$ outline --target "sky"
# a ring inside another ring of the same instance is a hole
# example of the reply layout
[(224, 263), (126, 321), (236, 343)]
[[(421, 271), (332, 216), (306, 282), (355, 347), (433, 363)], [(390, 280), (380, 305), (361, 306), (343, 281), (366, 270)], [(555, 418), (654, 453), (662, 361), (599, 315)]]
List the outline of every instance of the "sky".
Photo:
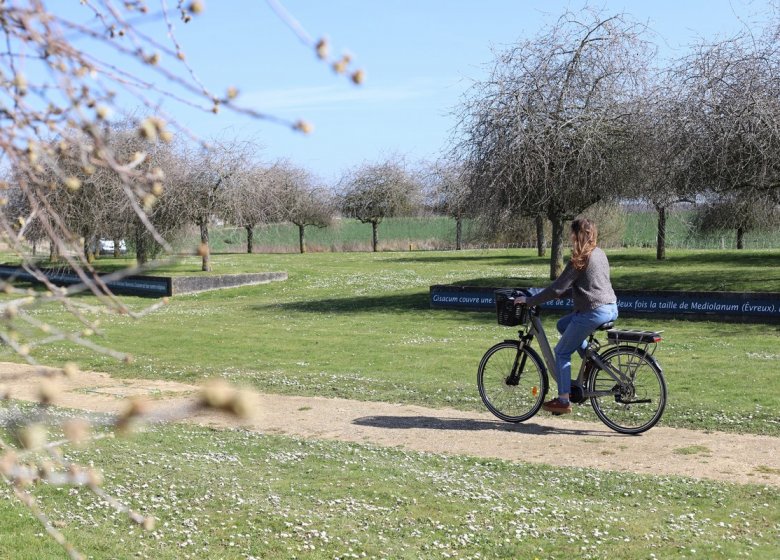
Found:
[[(544, 26), (555, 22), (566, 9), (576, 12), (586, 4), (582, 1), (534, 0), (279, 0), (312, 38), (327, 36), (334, 56), (348, 51), (353, 59), (352, 68), (365, 70), (365, 83), (358, 87), (323, 64), (264, 0), (204, 0), (205, 10), (189, 24), (176, 23), (176, 35), (199, 79), (214, 92), (225, 92), (231, 85), (239, 90), (238, 104), (291, 121), (304, 120), (314, 125), (312, 133), (305, 135), (278, 124), (221, 111), (218, 115), (194, 110), (160, 99), (162, 107), (201, 138), (248, 139), (260, 145), (260, 159), (268, 162), (284, 157), (316, 174), (329, 184), (335, 184), (345, 171), (363, 163), (377, 162), (388, 157), (403, 156), (409, 164), (436, 159), (446, 149), (456, 123), (455, 112), (472, 83), (485, 77), (495, 54), (521, 40), (535, 37)], [(607, 15), (624, 12), (651, 29), (650, 39), (657, 44), (661, 57), (680, 57), (693, 42), (731, 35), (744, 27), (757, 28), (768, 9), (766, 2), (747, 0), (605, 0), (589, 3)]]

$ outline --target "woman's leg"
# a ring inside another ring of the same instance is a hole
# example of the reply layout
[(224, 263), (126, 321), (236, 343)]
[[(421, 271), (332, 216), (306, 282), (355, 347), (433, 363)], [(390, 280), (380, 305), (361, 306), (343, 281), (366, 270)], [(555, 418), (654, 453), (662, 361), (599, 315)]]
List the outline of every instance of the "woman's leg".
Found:
[[(555, 353), (557, 372), (558, 393), (561, 398), (568, 399), (571, 386), (571, 355), (576, 350), (580, 351), (584, 350), (587, 338), (600, 324), (617, 319), (617, 307), (613, 304), (601, 306), (590, 311), (571, 314), (561, 338), (555, 348)], [(563, 318), (561, 322), (569, 316)]]
[[(573, 312), (562, 317), (557, 323), (557, 330), (562, 336), (576, 314)], [(586, 341), (587, 340), (583, 339), (581, 346), (577, 349), (578, 353), (581, 357), (584, 357), (584, 352), (586, 348)]]
[(563, 334), (571, 321), (574, 317), (576, 313), (570, 313), (565, 315), (558, 320), (556, 326), (559, 333)]

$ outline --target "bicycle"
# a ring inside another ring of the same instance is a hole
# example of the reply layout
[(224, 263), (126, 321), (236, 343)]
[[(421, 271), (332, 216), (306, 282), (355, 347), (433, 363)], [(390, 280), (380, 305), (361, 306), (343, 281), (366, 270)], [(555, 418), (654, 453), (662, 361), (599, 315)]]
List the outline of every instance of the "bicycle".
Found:
[[(600, 326), (589, 336), (577, 379), (572, 380), (570, 402), (580, 404), (589, 399), (598, 418), (611, 429), (623, 434), (639, 434), (651, 428), (660, 420), (666, 404), (667, 392), (666, 383), (660, 366), (653, 356), (663, 331), (615, 330), (613, 321)], [(524, 290), (502, 290), (495, 291), (496, 312), (499, 325), (520, 327), (518, 339), (508, 339), (493, 346), (484, 354), (478, 368), (477, 383), (482, 401), (495, 416), (505, 421), (515, 423), (522, 422), (534, 416), (544, 403), (550, 384), (548, 371), (556, 372), (555, 358), (542, 325), (539, 307), (514, 304), (514, 297), (527, 294)], [(603, 345), (595, 338), (599, 331), (607, 334), (607, 344)], [(538, 342), (544, 361), (530, 345), (535, 338)]]

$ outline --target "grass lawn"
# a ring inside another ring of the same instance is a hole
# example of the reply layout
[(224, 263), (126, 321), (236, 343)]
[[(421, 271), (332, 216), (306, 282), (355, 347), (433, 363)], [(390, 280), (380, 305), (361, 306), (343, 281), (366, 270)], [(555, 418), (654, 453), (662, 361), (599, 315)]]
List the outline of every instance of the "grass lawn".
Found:
[[(780, 495), (777, 488), (518, 463), (405, 451), (401, 449), (281, 437), (238, 430), (218, 431), (187, 425), (159, 426), (130, 439), (102, 440), (86, 450), (66, 449), (65, 459), (97, 467), (104, 473), (105, 489), (139, 512), (157, 518), (155, 531), (144, 532), (84, 489), (38, 486), (32, 491), (53, 522), (81, 552), (92, 558), (352, 559), (487, 558), (593, 559), (730, 558), (773, 559), (780, 536)], [(252, 384), (264, 392), (332, 396), (483, 410), (475, 385), (476, 367), (485, 348), (514, 332), (497, 326), (491, 313), (430, 310), (427, 291), (431, 284), (545, 285), (548, 263), (525, 250), (422, 253), (247, 255), (214, 255), (215, 274), (283, 270), (289, 273), (288, 281), (175, 297), (166, 307), (140, 321), (105, 314), (96, 341), (135, 354), (135, 362), (126, 365), (72, 346), (53, 344), (33, 348), (35, 358), (53, 365), (69, 360), (120, 376), (196, 381), (215, 375)], [(646, 319), (620, 319), (622, 327), (662, 327), (666, 337), (656, 352), (668, 378), (670, 397), (663, 425), (780, 434), (776, 410), (780, 368), (780, 326)], [(780, 291), (780, 252), (671, 253), (668, 262), (656, 263), (652, 251), (609, 251), (617, 288)], [(0, 557), (27, 560), (63, 558), (64, 553), (5, 486), (0, 501)], [(76, 329), (73, 318), (54, 306), (33, 310), (35, 318)], [(186, 259), (163, 272), (198, 275), (198, 260)], [(17, 403), (0, 404), (0, 414), (13, 419)], [(595, 421), (588, 407), (580, 407), (575, 416)], [(149, 300), (122, 298), (140, 310)], [(20, 329), (20, 338), (47, 336)], [(679, 453), (699, 453), (696, 447), (681, 447)], [(17, 359), (4, 347), (0, 359)], [(92, 296), (78, 296), (78, 302), (92, 303)], [(545, 324), (552, 331), (554, 315)]]
[[(407, 251), (411, 248), (438, 249), (453, 248), (455, 244), (455, 220), (440, 215), (415, 218), (386, 218), (380, 225), (378, 232), (381, 250)], [(358, 250), (369, 251), (371, 247), (371, 226), (352, 219), (340, 219), (328, 228), (307, 227), (305, 234), (309, 251), (343, 251)], [(704, 235), (697, 234), (692, 225), (693, 212), (687, 210), (671, 211), (667, 216), (666, 244), (668, 249), (720, 249), (736, 247), (736, 230), (730, 230)], [(626, 212), (623, 234), (608, 235), (603, 242), (611, 246), (655, 248), (658, 214), (654, 212)], [(292, 223), (260, 225), (254, 229), (254, 250), (261, 252), (298, 252), (298, 228)], [(209, 240), (213, 251), (243, 252), (246, 247), (246, 234), (244, 228), (226, 227), (213, 229)], [(780, 247), (780, 231), (770, 229), (746, 232), (744, 241), (748, 249), (763, 249)], [(467, 219), (463, 221), (463, 243), (482, 244), (474, 223)], [(193, 231), (181, 241), (195, 245), (199, 242), (199, 232)], [(534, 238), (524, 240), (525, 246), (534, 246)]]
[[(780, 531), (779, 493), (776, 488), (697, 481), (678, 477), (657, 477), (426, 454), (373, 446), (269, 436), (241, 431), (216, 431), (192, 426), (174, 425), (155, 429), (131, 439), (103, 440), (88, 450), (66, 451), (66, 458), (103, 469), (106, 490), (143, 514), (157, 518), (155, 531), (142, 531), (84, 489), (37, 487), (34, 491), (44, 511), (77, 548), (90, 558), (351, 559), (488, 558), (603, 559), (668, 558), (714, 559), (736, 558), (775, 559)], [(51, 539), (41, 537), (43, 530), (13, 498), (0, 500), (0, 557), (18, 560), (64, 559), (64, 551)]]
[[(138, 322), (123, 316), (102, 316), (101, 332), (96, 341), (134, 354), (134, 363), (125, 364), (61, 343), (34, 348), (34, 357), (54, 366), (73, 359), (85, 368), (107, 371), (119, 376), (168, 379), (192, 382), (215, 376), (248, 383), (265, 392), (329, 396), (483, 410), (475, 385), (476, 368), (484, 351), (496, 341), (513, 336), (515, 331), (497, 326), (491, 313), (430, 310), (427, 291), (431, 284), (465, 284), (535, 286), (547, 284), (548, 261), (525, 249), (492, 251), (251, 255), (233, 254), (213, 255), (214, 274), (262, 271), (288, 271), (288, 281), (174, 297), (168, 306)], [(780, 381), (780, 325), (658, 319), (620, 319), (621, 328), (663, 328), (665, 338), (656, 353), (669, 383), (669, 403), (661, 425), (779, 435), (780, 427), (776, 410)], [(726, 251), (670, 252), (666, 262), (655, 261), (653, 250), (609, 250), (614, 284), (619, 289), (727, 290), (780, 292), (780, 251)], [(74, 320), (55, 307), (35, 310), (36, 318), (71, 327)], [(199, 259), (187, 258), (159, 273), (198, 274)], [(575, 417), (596, 420), (589, 406), (576, 408)], [(150, 300), (124, 298), (132, 306), (139, 309)], [(2, 348), (0, 359), (18, 359), (6, 348)], [(556, 316), (550, 315), (544, 325), (552, 333)], [(112, 259), (105, 259), (106, 266), (117, 265)]]

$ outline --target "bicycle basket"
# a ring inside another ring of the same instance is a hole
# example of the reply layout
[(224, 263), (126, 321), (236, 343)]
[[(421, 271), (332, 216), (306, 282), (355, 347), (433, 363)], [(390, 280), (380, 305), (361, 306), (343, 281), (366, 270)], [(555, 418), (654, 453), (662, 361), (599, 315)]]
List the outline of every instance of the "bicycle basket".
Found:
[(514, 300), (515, 290), (496, 290), (494, 294), (498, 324), (504, 326), (517, 326), (526, 322), (527, 314), (527, 306), (523, 305), (515, 305)]

